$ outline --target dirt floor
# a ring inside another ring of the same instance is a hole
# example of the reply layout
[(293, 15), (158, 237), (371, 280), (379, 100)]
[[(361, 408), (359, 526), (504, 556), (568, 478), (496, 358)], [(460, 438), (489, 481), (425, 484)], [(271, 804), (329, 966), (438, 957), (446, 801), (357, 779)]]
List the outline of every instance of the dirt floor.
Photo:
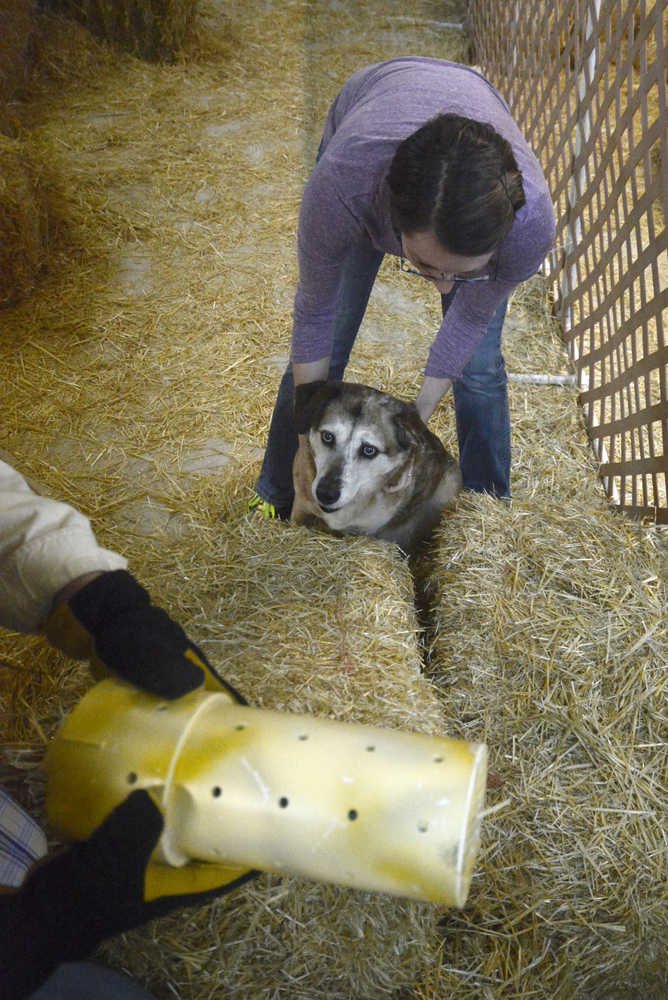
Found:
[[(173, 65), (151, 65), (113, 51), (76, 26), (46, 18), (34, 83), (14, 107), (26, 153), (38, 169), (50, 216), (49, 260), (32, 294), (0, 316), (0, 447), (41, 489), (86, 511), (102, 543), (128, 556), (132, 570), (218, 660), (230, 679), (259, 703), (300, 710), (299, 666), (262, 673), (258, 661), (273, 643), (252, 595), (297, 560), (293, 528), (247, 526), (245, 510), (257, 474), (279, 377), (287, 360), (296, 268), (294, 241), (300, 193), (313, 161), (326, 108), (347, 75), (366, 63), (411, 53), (468, 61), (462, 3), (431, 0), (297, 0), (256, 2), (203, 0), (195, 39)], [(421, 714), (437, 729), (440, 707), (462, 735), (496, 741), (494, 805), (512, 799), (524, 749), (520, 713), (545, 702), (549, 719), (560, 715), (546, 694), (550, 671), (577, 648), (603, 671), (615, 660), (615, 624), (623, 615), (605, 603), (603, 585), (586, 601), (584, 576), (594, 564), (620, 602), (633, 591), (638, 609), (624, 636), (624, 669), (657, 670), (667, 651), (658, 617), (665, 598), (665, 538), (651, 526), (633, 526), (608, 512), (578, 412), (574, 387), (512, 384), (514, 507), (508, 518), (483, 502), (466, 500), (448, 519), (432, 559), (433, 580), (421, 581), (429, 630), (425, 640), (414, 618), (408, 568), (364, 543), (323, 557), (323, 573), (308, 578), (314, 605), (332, 609), (317, 588), (336, 587), (357, 559), (369, 566), (368, 600), (381, 609), (387, 581), (398, 606), (366, 617), (349, 611), (354, 646), (373, 619), (388, 631), (377, 657), (420, 691), (399, 724), (419, 730)], [(285, 919), (303, 930), (299, 973), (289, 963), (298, 943), (256, 945), (261, 914), (271, 914), (275, 933), (290, 885), (251, 889), (238, 912), (221, 906), (215, 949), (201, 924), (194, 928), (201, 950), (164, 955), (183, 928), (177, 921), (133, 938), (106, 952), (108, 962), (130, 970), (160, 997), (313, 1000), (560, 998), (621, 1000), (664, 997), (665, 969), (655, 947), (667, 925), (654, 786), (640, 812), (655, 834), (646, 882), (655, 894), (645, 908), (625, 896), (626, 931), (611, 884), (639, 861), (618, 824), (621, 864), (609, 870), (591, 847), (592, 870), (584, 869), (570, 925), (558, 923), (571, 890), (550, 909), (549, 888), (532, 896), (530, 873), (548, 854), (551, 826), (534, 826), (541, 781), (538, 766), (522, 795), (522, 823), (536, 857), (495, 864), (511, 837), (501, 811), (489, 827), (475, 889), (475, 921), (445, 915), (438, 941), (423, 909), (363, 912), (351, 891), (302, 903)], [(44, 786), (37, 766), (59, 721), (90, 682), (86, 672), (49, 652), (40, 639), (2, 635), (4, 775), (14, 793), (40, 815)], [(439, 301), (384, 262), (347, 376), (410, 399), (438, 323)], [(569, 365), (540, 275), (514, 294), (503, 332), (508, 371), (568, 375)], [(613, 737), (616, 756), (592, 763), (594, 782), (627, 751), (635, 772), (663, 766), (657, 727), (661, 683), (645, 686), (646, 728)], [(337, 714), (359, 721), (367, 710), (384, 720), (383, 693), (368, 674), (324, 689), (313, 711)], [(525, 699), (505, 731), (495, 729), (494, 701), (478, 713), (476, 698), (498, 684), (499, 705), (524, 686)], [(483, 662), (518, 662), (535, 641), (536, 659), (523, 680), (504, 684)], [(504, 641), (524, 630), (510, 653), (494, 630), (530, 576), (536, 588), (502, 629)], [(457, 452), (452, 405), (446, 400), (432, 422), (447, 447)], [(541, 601), (552, 585), (570, 595), (553, 633)], [(332, 653), (310, 628), (288, 640), (307, 649), (311, 667)], [(476, 664), (454, 699), (448, 668)], [(512, 869), (519, 879), (502, 917), (494, 907), (509, 893), (504, 878)], [(429, 679), (414, 679), (425, 644), (430, 644)], [(549, 563), (557, 551), (570, 554), (555, 577)], [(375, 647), (361, 644), (352, 659), (372, 661)], [(401, 971), (384, 976), (391, 954), (401, 956)], [(565, 724), (554, 737), (554, 758), (563, 753)], [(546, 649), (548, 680), (533, 671)], [(287, 616), (291, 598), (282, 591), (276, 607)], [(569, 637), (586, 605), (588, 616), (576, 638)], [(600, 561), (587, 540), (606, 539)], [(329, 928), (338, 953), (325, 961)], [(411, 940), (421, 942), (422, 955), (406, 957)], [(223, 605), (233, 580), (236, 610)], [(366, 935), (367, 951), (344, 954)], [(346, 933), (336, 925), (336, 908), (346, 913)], [(573, 572), (579, 581), (572, 593), (564, 582)], [(293, 600), (309, 603), (295, 581)], [(632, 771), (620, 764), (620, 787)], [(568, 702), (578, 685), (563, 686)]]

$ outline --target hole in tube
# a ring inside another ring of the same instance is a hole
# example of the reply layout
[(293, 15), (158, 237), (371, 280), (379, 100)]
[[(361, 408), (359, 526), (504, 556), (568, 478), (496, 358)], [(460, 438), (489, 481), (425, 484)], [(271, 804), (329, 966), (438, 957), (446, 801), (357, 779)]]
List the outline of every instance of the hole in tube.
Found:
[(222, 794), (222, 788), (219, 786), (214, 786), (212, 789), (212, 796), (215, 798), (220, 797)]
[(376, 748), (374, 745), (369, 745), (366, 747), (366, 751), (369, 752), (374, 752)]
[(298, 738), (300, 741), (304, 741), (308, 740), (309, 736), (308, 735), (303, 733), (299, 735)]
[(435, 756), (433, 759), (435, 763), (442, 763), (444, 760), (445, 759), (441, 756)]
[(358, 813), (356, 809), (350, 809), (347, 814), (350, 821), (355, 821), (358, 817)]
[(288, 798), (284, 796), (282, 796), (279, 800), (279, 805), (281, 808), (285, 808), (288, 806), (289, 802)]
[(138, 776), (136, 772), (132, 771), (128, 773), (126, 780), (128, 784), (133, 784), (137, 782)]
[(246, 728), (246, 724), (244, 723), (240, 723), (235, 726), (236, 731), (241, 731), (245, 729)]
[(425, 821), (418, 821), (417, 828), (418, 832), (423, 833), (427, 833), (429, 824)]

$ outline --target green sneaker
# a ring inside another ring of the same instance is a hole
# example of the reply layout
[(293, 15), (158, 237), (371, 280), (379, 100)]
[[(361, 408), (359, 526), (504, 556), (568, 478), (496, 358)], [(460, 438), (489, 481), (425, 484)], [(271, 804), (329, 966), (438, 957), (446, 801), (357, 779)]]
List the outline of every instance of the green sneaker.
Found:
[(255, 494), (248, 503), (248, 512), (259, 519), (267, 520), (274, 520), (278, 518), (278, 514), (274, 505)]

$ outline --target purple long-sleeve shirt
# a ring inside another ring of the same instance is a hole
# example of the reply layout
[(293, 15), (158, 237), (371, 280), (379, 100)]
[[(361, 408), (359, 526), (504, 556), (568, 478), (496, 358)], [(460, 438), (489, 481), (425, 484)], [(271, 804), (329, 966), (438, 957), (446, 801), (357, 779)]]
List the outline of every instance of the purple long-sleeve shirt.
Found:
[(316, 361), (330, 354), (338, 292), (347, 250), (364, 236), (379, 250), (399, 256), (402, 249), (391, 222), (386, 176), (398, 144), (438, 113), (454, 113), (492, 125), (512, 146), (521, 174), (527, 204), (517, 211), (512, 228), (497, 252), (494, 281), (460, 286), (430, 349), (424, 374), (440, 378), (458, 378), (499, 305), (518, 284), (537, 272), (554, 239), (555, 223), (553, 205), (541, 167), (512, 118), (506, 104), (489, 82), (469, 67), (431, 58), (407, 57), (363, 67), (347, 80), (327, 114), (319, 160), (306, 186), (301, 205), (298, 230), (299, 279), (295, 298), (291, 358), (296, 363)]

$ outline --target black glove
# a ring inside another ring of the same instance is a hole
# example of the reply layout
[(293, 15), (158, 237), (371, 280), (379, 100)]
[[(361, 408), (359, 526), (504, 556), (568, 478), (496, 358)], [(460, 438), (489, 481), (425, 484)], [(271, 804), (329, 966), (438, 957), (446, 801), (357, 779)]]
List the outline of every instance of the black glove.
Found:
[[(33, 991), (61, 962), (85, 959), (104, 939), (138, 926), (173, 909), (207, 901), (236, 887), (258, 873), (229, 870), (214, 886), (210, 877), (205, 891), (165, 895), (147, 901), (147, 864), (163, 828), (162, 814), (146, 791), (140, 789), (130, 794), (88, 838), (38, 866), (16, 893), (0, 894), (0, 1000), (18, 1000)], [(223, 871), (215, 866), (201, 865), (213, 873)]]
[(246, 704), (246, 700), (219, 675), (199, 648), (189, 640), (183, 629), (162, 609), (151, 604), (149, 593), (125, 570), (105, 572), (75, 592), (69, 600), (60, 602), (53, 610), (46, 623), (46, 636), (52, 644), (75, 658), (89, 659), (94, 672), (111, 673), (151, 693), (167, 699), (175, 699), (204, 684), (209, 690), (226, 689), (238, 703)]
[(227, 687), (211, 666), (202, 652), (189, 640), (184, 631), (163, 609), (152, 605), (147, 591), (125, 569), (103, 573), (56, 607), (47, 621), (46, 634), (52, 644), (77, 658), (93, 658), (102, 668), (137, 686), (166, 699), (175, 699), (202, 685), (208, 672), (222, 686)]
[(93, 638), (95, 654), (102, 664), (132, 684), (168, 699), (176, 698), (202, 685), (208, 663), (203, 655), (188, 639), (183, 629), (161, 608), (152, 605), (147, 591), (125, 569), (103, 574), (76, 592), (68, 602), (71, 612)]

